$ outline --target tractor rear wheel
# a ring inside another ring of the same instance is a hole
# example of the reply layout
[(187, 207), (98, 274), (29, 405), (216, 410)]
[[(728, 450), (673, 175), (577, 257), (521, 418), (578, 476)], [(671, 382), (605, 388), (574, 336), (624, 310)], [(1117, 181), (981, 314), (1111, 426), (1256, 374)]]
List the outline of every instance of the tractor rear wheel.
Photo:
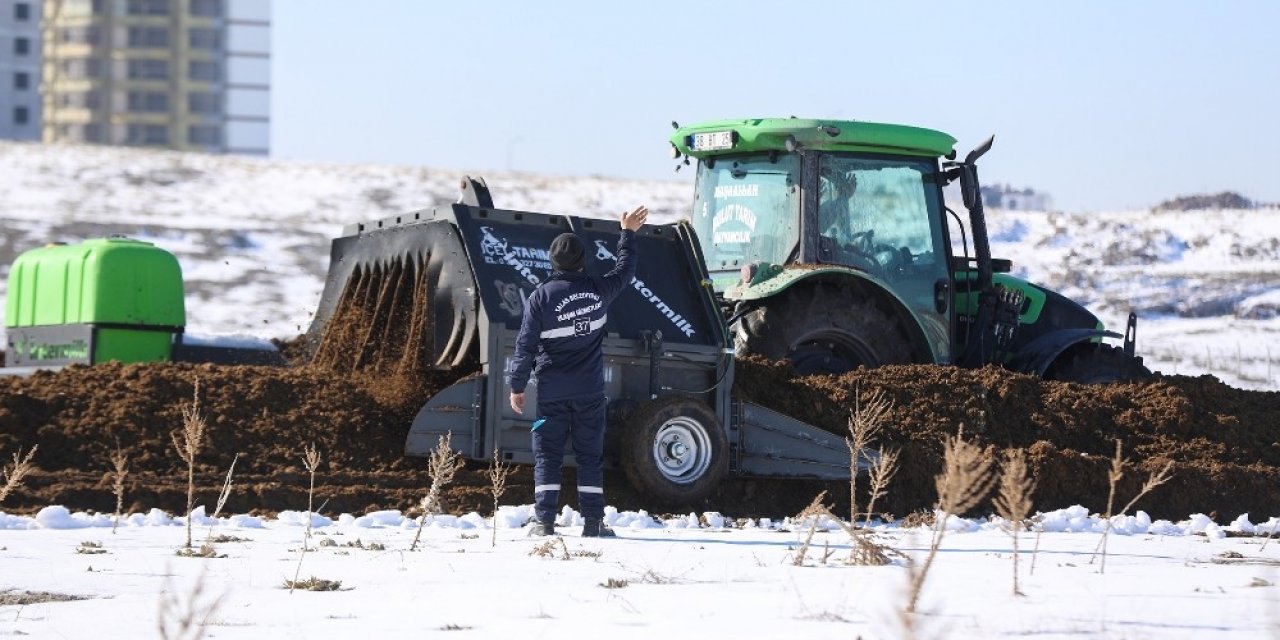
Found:
[(839, 374), (864, 366), (870, 368), (888, 364), (906, 364), (914, 361), (912, 343), (898, 318), (878, 305), (874, 299), (857, 293), (851, 287), (820, 283), (812, 285), (795, 287), (766, 301), (759, 307), (743, 315), (734, 328), (738, 352), (756, 354), (775, 360), (790, 360), (796, 373), (803, 375), (824, 373)]
[(1141, 380), (1152, 378), (1152, 373), (1143, 363), (1141, 358), (1126, 355), (1123, 350), (1115, 346), (1099, 344), (1085, 344), (1076, 346), (1061, 355), (1045, 373), (1046, 379), (1087, 384), (1100, 384)]
[(631, 483), (637, 490), (667, 505), (696, 505), (709, 496), (719, 485), (727, 473), (729, 449), (726, 435), (714, 412), (702, 402), (683, 396), (665, 396), (642, 405), (625, 422), (623, 435), (623, 469)]

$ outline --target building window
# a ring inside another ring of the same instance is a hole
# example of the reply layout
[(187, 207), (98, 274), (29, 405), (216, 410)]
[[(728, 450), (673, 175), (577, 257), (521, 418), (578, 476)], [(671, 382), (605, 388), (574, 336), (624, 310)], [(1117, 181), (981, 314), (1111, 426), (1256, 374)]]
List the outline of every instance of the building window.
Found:
[(14, 6), (14, 17), (15, 21), (24, 22), (30, 20), (31, 15), (30, 4), (26, 2), (17, 2)]
[(193, 145), (214, 146), (221, 144), (221, 130), (219, 126), (213, 125), (193, 125), (188, 128), (188, 142)]
[(192, 28), (188, 30), (189, 46), (193, 49), (218, 50), (222, 47), (219, 30), (207, 28)]
[(101, 60), (94, 58), (80, 59), (65, 60), (60, 62), (58, 68), (59, 72), (64, 78), (75, 79), (95, 78), (99, 76), (102, 66)]
[(128, 15), (169, 15), (169, 0), (128, 0), (126, 7), (126, 11)]
[(30, 87), (30, 74), (27, 72), (15, 72), (13, 79), (13, 86), (15, 90), (28, 90)]
[(191, 0), (191, 14), (195, 16), (218, 17), (223, 13), (221, 0)]
[(127, 46), (133, 48), (165, 48), (169, 46), (169, 34), (168, 29), (152, 27), (131, 27), (128, 29)]
[(18, 56), (24, 56), (29, 55), (31, 46), (30, 39), (25, 37), (17, 37), (14, 41), (14, 54)]
[(86, 44), (95, 45), (100, 43), (99, 32), (98, 27), (88, 26), (82, 26), (78, 27), (69, 27), (63, 28), (58, 31), (58, 39), (64, 43)]
[(15, 125), (25, 125), (29, 123), (30, 117), (30, 113), (28, 107), (24, 106), (16, 106), (13, 111), (13, 121)]
[(146, 92), (134, 91), (128, 93), (128, 110), (135, 112), (167, 112), (169, 108), (169, 98), (168, 94), (159, 92)]
[(216, 82), (220, 80), (220, 69), (218, 63), (210, 61), (200, 61), (194, 60), (189, 63), (188, 75), (190, 80), (212, 82)]
[(188, 95), (188, 111), (195, 114), (216, 114), (220, 112), (220, 102), (218, 94), (209, 92), (193, 92)]
[(98, 143), (104, 142), (103, 127), (97, 123), (90, 123), (83, 126), (82, 133), (82, 138), (83, 142)]
[(57, 95), (57, 106), (64, 108), (73, 108), (94, 110), (100, 108), (102, 104), (101, 95), (100, 91), (88, 91), (86, 92), (62, 92)]
[(169, 78), (169, 61), (161, 59), (136, 59), (128, 61), (127, 73), (129, 79), (144, 79), (163, 80)]
[(169, 143), (169, 136), (168, 127), (161, 125), (151, 125), (131, 124), (127, 126), (126, 136), (127, 134), (126, 143), (133, 144), (163, 145)]

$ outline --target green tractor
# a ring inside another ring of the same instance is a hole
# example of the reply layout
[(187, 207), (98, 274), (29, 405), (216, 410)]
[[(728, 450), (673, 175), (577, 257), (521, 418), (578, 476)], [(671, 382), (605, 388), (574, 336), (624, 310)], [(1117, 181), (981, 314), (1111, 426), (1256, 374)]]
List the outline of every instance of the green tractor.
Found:
[[(691, 216), (718, 299), (725, 308), (739, 353), (789, 360), (798, 374), (835, 373), (890, 364), (927, 363), (980, 367), (991, 363), (1052, 379), (1092, 383), (1138, 379), (1152, 375), (1133, 351), (1137, 320), (1131, 313), (1124, 336), (1107, 330), (1093, 313), (1059, 294), (1010, 275), (1011, 261), (991, 258), (975, 162), (992, 146), (991, 138), (958, 162), (951, 135), (922, 128), (878, 123), (789, 118), (716, 121), (681, 127), (670, 137), (673, 158), (697, 159), (696, 193)], [(969, 227), (944, 202), (943, 187), (959, 179)], [(952, 233), (960, 234), (960, 256), (952, 246)], [(1103, 344), (1103, 337), (1122, 339), (1120, 346)]]

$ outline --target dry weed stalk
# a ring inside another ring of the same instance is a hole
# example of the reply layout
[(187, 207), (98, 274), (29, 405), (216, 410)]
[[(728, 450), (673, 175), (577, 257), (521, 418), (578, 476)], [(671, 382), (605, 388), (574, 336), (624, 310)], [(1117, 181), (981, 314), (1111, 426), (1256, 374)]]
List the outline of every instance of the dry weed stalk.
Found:
[(946, 523), (951, 515), (960, 515), (976, 506), (991, 490), (995, 482), (995, 475), (993, 470), (994, 458), (989, 447), (982, 447), (964, 440), (963, 425), (956, 435), (947, 439), (944, 446), (944, 463), (942, 473), (937, 476), (935, 483), (939, 495), (933, 535), (928, 553), (919, 573), (914, 575), (906, 613), (915, 614), (923, 586), (942, 541), (946, 528)]
[[(197, 640), (204, 637), (213, 617), (223, 602), (225, 596), (207, 597), (205, 590), (206, 575), (203, 570), (189, 591), (184, 594), (175, 593), (170, 577), (166, 577), (165, 584), (160, 596), (158, 618), (158, 629), (160, 637), (165, 640)], [(173, 575), (166, 570), (166, 576)]]
[(797, 519), (802, 523), (809, 519), (809, 527), (804, 540), (793, 559), (793, 565), (798, 566), (803, 566), (813, 537), (816, 532), (822, 514), (829, 513), (829, 509), (823, 504), (826, 494), (825, 490), (817, 495), (806, 508), (797, 515)]
[(861, 461), (868, 458), (866, 451), (878, 436), (892, 406), (891, 400), (885, 398), (882, 391), (878, 389), (869, 395), (864, 405), (859, 391), (855, 389), (855, 409), (849, 418), (847, 426), (849, 434), (845, 439), (850, 453), (850, 523), (856, 523), (859, 515), (857, 500), (857, 486)]
[(1104, 529), (1100, 540), (1090, 561), (1091, 564), (1100, 554), (1101, 558), (1099, 573), (1105, 573), (1105, 569), (1107, 542), (1112, 525), (1112, 516), (1126, 513), (1131, 508), (1143, 497), (1152, 490), (1168, 481), (1172, 476), (1171, 472), (1172, 462), (1168, 462), (1158, 471), (1152, 473), (1144, 483), (1139, 493), (1130, 500), (1117, 514), (1112, 512), (1117, 487), (1124, 474), (1124, 466), (1129, 462), (1122, 454), (1122, 442), (1116, 439), (1116, 449), (1109, 472), (1109, 481), (1110, 487)]
[(232, 484), (232, 479), (235, 465), (238, 461), (238, 452), (233, 458), (232, 462), (225, 477), (223, 486), (220, 492), (206, 535), (206, 541), (204, 546), (212, 548), (212, 530), (215, 522), (230, 495)]
[(311, 526), (313, 511), (313, 503), (315, 480), (316, 473), (321, 463), (322, 459), (318, 450), (313, 443), (304, 450), (303, 463), (309, 474), (308, 507), (307, 514), (308, 518), (307, 527), (304, 536), (304, 550), (311, 536)]
[(507, 480), (514, 467), (510, 464), (504, 464), (499, 455), (499, 451), (495, 447), (493, 455), (493, 464), (489, 472), (489, 478), (491, 482), (491, 493), (493, 497), (493, 516), (494, 520), (492, 530), (491, 547), (496, 547), (497, 517), (500, 497), (505, 493)]
[(900, 450), (895, 448), (881, 451), (876, 461), (869, 470), (870, 490), (869, 502), (864, 527), (869, 528), (871, 518), (875, 512), (874, 507), (877, 500), (887, 495), (887, 487), (897, 470)]
[(428, 466), (428, 472), (432, 479), (431, 485), (427, 494), (422, 500), (420, 505), (423, 512), (410, 551), (415, 551), (428, 515), (435, 513), (440, 507), (440, 496), (443, 491), (453, 479), (457, 472), (463, 468), (464, 464), (460, 454), (454, 452), (451, 446), (451, 431), (439, 438), (438, 444), (429, 457)]
[(128, 456), (119, 448), (118, 441), (115, 451), (111, 458), (113, 469), (113, 491), (116, 498), (116, 510), (113, 520), (112, 533), (116, 534), (119, 521), (122, 515), (123, 507), (124, 482), (128, 474)]
[(307, 520), (302, 547), (298, 563), (295, 569), (295, 576), (293, 581), (286, 581), (290, 586), (290, 593), (294, 591), (294, 586), (300, 584), (298, 580), (302, 564), (309, 547), (309, 541), (312, 537), (313, 505), (315, 474), (322, 461), (320, 453), (313, 443), (304, 449), (303, 462), (310, 475), (310, 482), (308, 494), (308, 501)]
[(33, 468), (32, 460), (38, 449), (38, 445), (34, 445), (24, 458), (21, 447), (13, 455), (13, 466), (3, 468), (5, 481), (0, 488), (0, 504), (15, 489), (19, 486), (22, 480)]
[[(891, 562), (886, 552), (887, 548), (875, 542), (866, 530), (857, 528), (854, 523), (846, 523), (837, 516), (823, 502), (826, 494), (823, 490), (797, 517), (802, 523), (809, 518), (809, 530), (793, 561), (794, 566), (803, 566), (814, 535), (822, 517), (825, 516), (835, 523), (850, 537), (853, 544), (847, 564), (865, 566), (882, 566)], [(825, 546), (822, 562), (825, 565), (835, 551)]]
[(188, 468), (188, 481), (186, 513), (187, 520), (185, 549), (190, 550), (192, 546), (191, 513), (194, 507), (194, 465), (196, 457), (202, 447), (207, 424), (200, 410), (200, 385), (198, 377), (194, 382), (193, 400), (191, 404), (182, 406), (183, 428), (181, 434), (175, 430), (171, 435), (175, 449)]
[(1013, 595), (1023, 595), (1018, 588), (1019, 531), (1030, 514), (1033, 505), (1032, 496), (1036, 484), (1029, 472), (1025, 449), (1015, 449), (1006, 451), (998, 492), (994, 502), (998, 514), (1007, 521), (1013, 544)]

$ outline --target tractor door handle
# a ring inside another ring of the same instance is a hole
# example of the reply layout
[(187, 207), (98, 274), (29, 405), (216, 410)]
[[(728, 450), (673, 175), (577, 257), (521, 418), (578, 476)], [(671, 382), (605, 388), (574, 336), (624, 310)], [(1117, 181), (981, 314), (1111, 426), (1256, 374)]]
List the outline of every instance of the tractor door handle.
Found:
[(944, 277), (935, 281), (934, 292), (935, 307), (938, 313), (945, 313), (949, 307), (951, 292), (951, 288), (949, 280)]

